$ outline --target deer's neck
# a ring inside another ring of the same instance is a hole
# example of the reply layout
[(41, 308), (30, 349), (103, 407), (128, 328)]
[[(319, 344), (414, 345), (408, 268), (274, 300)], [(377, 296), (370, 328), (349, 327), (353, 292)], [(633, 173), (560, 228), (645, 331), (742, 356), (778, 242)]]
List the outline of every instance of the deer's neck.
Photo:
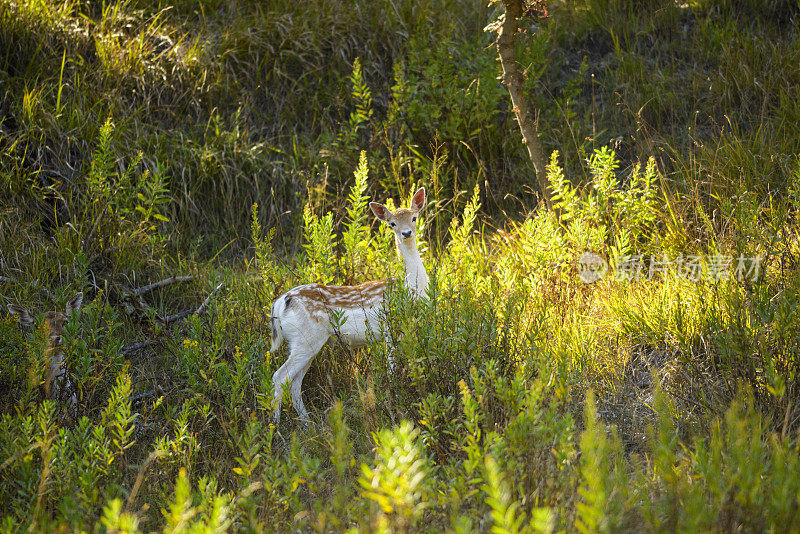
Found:
[(397, 241), (397, 249), (404, 262), (405, 270), (405, 285), (411, 292), (415, 298), (425, 297), (429, 280), (415, 241), (411, 240), (407, 242)]

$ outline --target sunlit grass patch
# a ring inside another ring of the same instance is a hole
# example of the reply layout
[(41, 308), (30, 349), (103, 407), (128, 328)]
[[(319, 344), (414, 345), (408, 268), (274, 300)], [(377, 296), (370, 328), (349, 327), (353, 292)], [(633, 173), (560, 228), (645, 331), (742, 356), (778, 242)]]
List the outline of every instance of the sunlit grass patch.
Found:
[[(800, 205), (797, 10), (789, 1), (587, 1), (554, 4), (546, 20), (526, 18), (517, 49), (547, 151), (557, 151), (548, 173), (558, 197), (556, 211), (538, 210), (530, 190), (531, 172), (499, 74), (492, 34), (481, 30), (501, 9), (471, 0), (319, 2), (174, 2), (167, 7), (146, 0), (94, 3), (0, 1), (0, 289), (5, 303), (28, 305), (38, 315), (82, 289), (88, 302), (64, 332), (65, 362), (78, 394), (77, 418), (38, 391), (47, 363), (45, 331), (0, 313), (0, 523), (6, 530), (378, 530), (477, 531), (502, 530), (786, 531), (797, 513), (798, 477), (798, 212)], [(375, 230), (364, 204), (367, 196), (398, 205), (422, 185), (432, 198), (418, 229), (433, 287), (428, 299), (415, 303), (398, 290), (385, 305), (391, 341), (353, 349), (334, 341), (318, 355), (306, 380), (309, 427), (290, 417), (272, 426), (272, 374), (286, 359), (285, 349), (270, 353), (270, 303), (287, 288), (310, 282), (352, 283), (403, 276), (389, 232)], [(762, 257), (759, 272), (717, 279), (707, 274), (715, 260)], [(194, 277), (133, 298), (136, 287), (188, 274)], [(701, 273), (695, 280), (676, 263), (696, 256)]]

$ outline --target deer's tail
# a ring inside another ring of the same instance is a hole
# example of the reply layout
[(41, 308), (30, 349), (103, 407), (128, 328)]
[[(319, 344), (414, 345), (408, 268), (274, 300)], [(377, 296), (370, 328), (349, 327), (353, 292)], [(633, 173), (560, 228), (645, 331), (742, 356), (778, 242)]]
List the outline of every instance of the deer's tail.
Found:
[(283, 332), (281, 324), (279, 305), (282, 299), (276, 300), (271, 309), (271, 345), (270, 352), (273, 353), (280, 348), (284, 340)]

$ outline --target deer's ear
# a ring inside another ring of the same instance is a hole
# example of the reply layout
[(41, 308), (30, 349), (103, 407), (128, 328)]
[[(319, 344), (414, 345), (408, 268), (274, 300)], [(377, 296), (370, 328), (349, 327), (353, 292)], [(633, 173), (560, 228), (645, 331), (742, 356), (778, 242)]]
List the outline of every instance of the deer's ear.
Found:
[(8, 304), (7, 308), (10, 313), (18, 316), (18, 321), (20, 325), (26, 326), (30, 326), (34, 323), (34, 319), (28, 310), (11, 304)]
[(420, 188), (414, 195), (412, 199), (410, 209), (417, 211), (421, 211), (425, 207), (426, 203), (426, 193), (424, 188)]
[(80, 308), (82, 304), (83, 298), (83, 293), (79, 292), (66, 304), (66, 314), (68, 317), (72, 315), (72, 312)]
[(383, 221), (388, 222), (391, 216), (391, 213), (386, 206), (376, 202), (370, 202), (369, 206), (374, 214), (377, 218)]

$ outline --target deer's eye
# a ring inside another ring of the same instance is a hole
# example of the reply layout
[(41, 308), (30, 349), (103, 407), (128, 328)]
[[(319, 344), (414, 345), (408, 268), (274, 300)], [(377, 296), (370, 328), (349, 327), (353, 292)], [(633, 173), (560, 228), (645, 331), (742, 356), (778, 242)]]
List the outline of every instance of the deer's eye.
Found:
[(394, 222), (390, 222), (390, 226), (393, 227), (397, 226), (396, 225), (396, 223)]
[(417, 218), (415, 215), (412, 219), (412, 222), (414, 222), (418, 219)]

